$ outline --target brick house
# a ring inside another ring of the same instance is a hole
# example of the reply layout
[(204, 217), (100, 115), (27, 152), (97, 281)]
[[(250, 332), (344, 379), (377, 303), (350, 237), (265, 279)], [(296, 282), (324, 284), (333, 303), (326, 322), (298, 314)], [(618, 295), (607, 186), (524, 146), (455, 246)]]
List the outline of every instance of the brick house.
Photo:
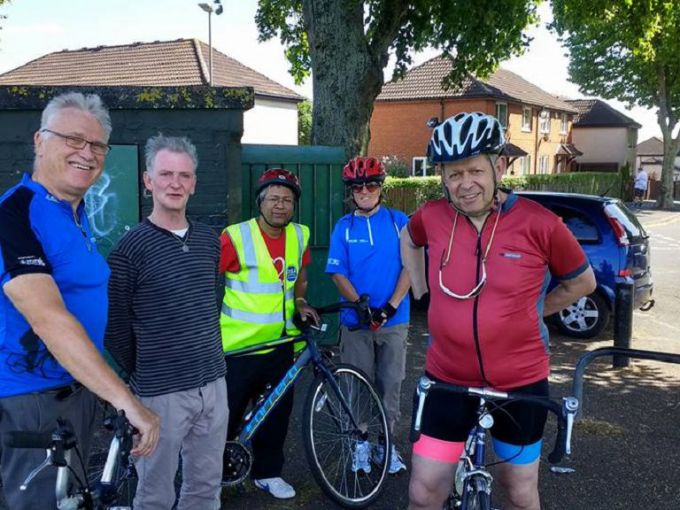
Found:
[(578, 114), (574, 119), (569, 140), (583, 152), (576, 157), (576, 164), (579, 171), (617, 171), (627, 164), (632, 171), (635, 167), (637, 136), (641, 125), (634, 120), (615, 109), (602, 100), (596, 99), (567, 99), (566, 102), (578, 110)]
[(413, 175), (424, 175), (426, 150), (431, 131), (425, 123), (433, 117), (442, 120), (463, 111), (479, 111), (496, 116), (506, 129), (506, 136), (512, 151), (508, 173), (514, 175), (565, 172), (573, 169), (575, 156), (581, 153), (568, 141), (573, 117), (579, 112), (572, 106), (507, 70), (500, 69), (485, 80), (470, 77), (458, 88), (446, 90), (442, 87), (442, 81), (451, 69), (451, 62), (447, 58), (436, 57), (410, 70), (403, 79), (385, 84), (375, 103), (370, 125), (371, 137), (368, 154), (375, 157), (395, 156), (411, 167)]
[[(210, 81), (209, 61), (210, 47), (198, 39), (178, 39), (171, 41), (162, 41), (61, 51), (48, 54), (0, 75), (0, 85), (57, 86), (104, 86), (182, 87), (208, 85)], [(253, 87), (255, 94), (255, 106), (244, 114), (242, 143), (261, 143), (294, 145), (298, 143), (297, 106), (304, 98), (295, 92), (213, 48), (213, 87)]]

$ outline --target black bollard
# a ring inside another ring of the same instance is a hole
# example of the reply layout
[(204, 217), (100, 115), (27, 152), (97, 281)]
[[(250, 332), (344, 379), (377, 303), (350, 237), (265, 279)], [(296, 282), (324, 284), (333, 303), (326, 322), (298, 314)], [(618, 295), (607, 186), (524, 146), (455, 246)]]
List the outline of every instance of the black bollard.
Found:
[[(634, 284), (631, 278), (628, 278), (626, 282), (618, 285), (615, 301), (614, 330), (614, 346), (629, 349), (631, 345), (632, 333), (633, 312), (634, 290)], [(630, 359), (626, 356), (613, 356), (613, 368), (621, 368), (629, 366)]]

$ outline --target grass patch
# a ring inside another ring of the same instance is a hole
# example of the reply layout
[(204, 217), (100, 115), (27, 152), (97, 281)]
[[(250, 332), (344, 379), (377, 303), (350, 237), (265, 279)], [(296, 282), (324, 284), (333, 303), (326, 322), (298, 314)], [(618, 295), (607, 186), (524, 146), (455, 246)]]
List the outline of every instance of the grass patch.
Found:
[(577, 435), (578, 434), (587, 434), (595, 436), (608, 437), (621, 437), (625, 434), (623, 428), (605, 421), (597, 420), (589, 418), (584, 418), (577, 421), (575, 425)]

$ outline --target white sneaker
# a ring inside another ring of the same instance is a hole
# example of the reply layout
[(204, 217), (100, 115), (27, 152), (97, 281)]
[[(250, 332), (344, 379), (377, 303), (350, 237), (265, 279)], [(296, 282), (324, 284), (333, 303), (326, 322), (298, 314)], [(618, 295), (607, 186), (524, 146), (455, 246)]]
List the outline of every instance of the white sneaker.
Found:
[(393, 444), (391, 451), (390, 462), (389, 471), (388, 469), (389, 474), (395, 474), (402, 471), (405, 471), (407, 468), (401, 456)]
[(274, 497), (278, 499), (289, 499), (295, 497), (296, 493), (293, 487), (280, 477), (273, 477), (275, 478), (257, 479), (253, 480), (254, 484), (256, 487), (269, 493)]
[[(389, 474), (394, 474), (407, 469), (405, 464), (401, 456), (394, 445), (392, 445), (390, 459)], [(376, 445), (372, 452), (372, 459), (375, 464), (382, 464), (384, 461), (385, 450), (383, 445)]]
[(371, 457), (371, 445), (367, 440), (356, 442), (352, 456), (352, 470), (355, 474), (359, 471), (363, 471), (367, 474), (371, 472), (370, 455)]

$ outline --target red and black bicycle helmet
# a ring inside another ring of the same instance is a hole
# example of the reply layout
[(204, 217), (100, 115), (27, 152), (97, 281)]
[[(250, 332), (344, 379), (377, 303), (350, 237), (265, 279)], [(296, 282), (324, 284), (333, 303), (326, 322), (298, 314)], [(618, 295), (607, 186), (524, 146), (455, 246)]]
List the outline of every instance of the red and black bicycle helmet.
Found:
[(370, 182), (376, 182), (381, 183), (385, 180), (386, 174), (383, 164), (378, 159), (371, 157), (355, 157), (344, 166), (342, 176), (343, 181), (346, 185), (359, 184)]
[(297, 176), (287, 170), (279, 168), (273, 168), (265, 171), (258, 180), (256, 194), (259, 195), (263, 189), (271, 185), (281, 185), (290, 188), (294, 193), (296, 199), (299, 199), (301, 194), (301, 187)]

